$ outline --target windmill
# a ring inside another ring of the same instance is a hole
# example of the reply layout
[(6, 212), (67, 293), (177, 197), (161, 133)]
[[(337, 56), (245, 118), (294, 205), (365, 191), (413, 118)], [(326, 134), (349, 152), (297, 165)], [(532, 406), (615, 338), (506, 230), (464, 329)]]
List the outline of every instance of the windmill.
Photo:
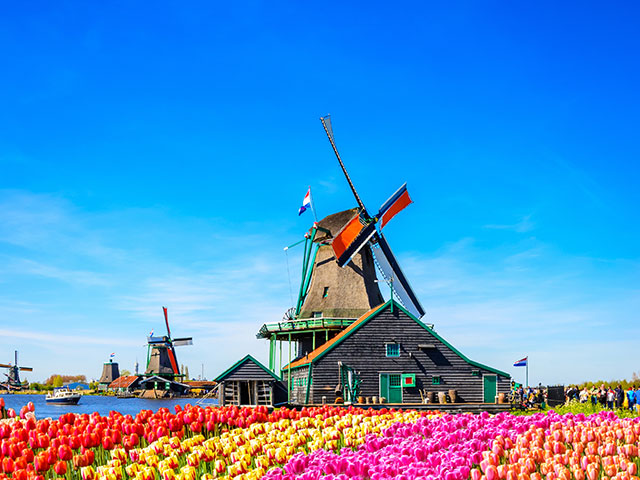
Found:
[(28, 382), (21, 382), (19, 375), (19, 371), (33, 371), (33, 367), (25, 367), (19, 366), (18, 361), (18, 352), (16, 349), (14, 356), (15, 360), (13, 366), (11, 363), (7, 364), (0, 364), (0, 368), (8, 369), (8, 373), (3, 374), (7, 377), (7, 382), (3, 384), (9, 389), (19, 389), (24, 388), (28, 386)]
[(151, 334), (148, 338), (148, 345), (147, 367), (144, 375), (157, 375), (173, 379), (182, 377), (178, 365), (175, 347), (189, 345), (193, 344), (192, 337), (178, 338), (172, 339), (168, 319), (167, 307), (162, 307), (167, 331), (167, 336), (155, 337)]
[[(376, 215), (369, 214), (355, 188), (341, 159), (334, 141), (330, 118), (326, 115), (321, 120), (333, 149), (359, 207), (332, 214), (315, 223), (302, 240), (286, 248), (285, 251), (304, 242), (301, 282), (296, 305), (287, 311), (281, 322), (264, 324), (260, 329), (256, 337), (270, 340), (269, 368), (276, 372), (276, 345), (280, 342), (280, 365), (282, 365), (282, 343), (289, 342), (289, 361), (307, 354), (338, 334), (365, 313), (384, 302), (378, 284), (376, 268), (391, 290), (391, 296), (419, 319), (425, 312), (407, 280), (382, 233), (382, 229), (400, 211), (411, 203), (405, 183), (384, 203)], [(291, 342), (296, 343), (296, 351), (291, 352)]]
[(382, 230), (393, 217), (412, 202), (409, 196), (405, 182), (383, 205), (375, 215), (370, 215), (355, 188), (343, 163), (335, 143), (330, 116), (328, 115), (320, 119), (340, 165), (359, 207), (357, 212), (345, 225), (332, 240), (332, 247), (339, 266), (343, 267), (349, 263), (357, 253), (366, 248), (371, 252), (382, 277), (389, 285), (393, 296), (409, 311), (418, 318), (422, 317), (425, 312), (399, 265), (390, 247), (383, 234)]

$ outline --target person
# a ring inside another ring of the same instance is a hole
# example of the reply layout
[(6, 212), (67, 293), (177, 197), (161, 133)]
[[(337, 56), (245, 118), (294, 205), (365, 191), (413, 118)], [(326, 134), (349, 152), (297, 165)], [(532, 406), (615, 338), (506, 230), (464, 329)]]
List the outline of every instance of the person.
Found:
[(606, 401), (607, 409), (612, 410), (613, 410), (615, 398), (615, 394), (613, 389), (609, 386), (606, 390)]
[(622, 407), (624, 399), (624, 391), (620, 383), (618, 385), (615, 390), (615, 406), (618, 410)]
[(598, 401), (600, 405), (604, 408), (606, 407), (607, 395), (607, 389), (606, 387), (603, 383), (600, 387), (598, 394)]
[(628, 391), (626, 393), (628, 402), (628, 406), (629, 410), (634, 410), (635, 400), (635, 396), (634, 387), (630, 386)]
[(640, 413), (640, 385), (636, 385), (634, 394), (635, 398), (635, 405), (637, 413)]
[(586, 403), (589, 399), (589, 392), (586, 387), (585, 385), (580, 392), (579, 399), (580, 403)]

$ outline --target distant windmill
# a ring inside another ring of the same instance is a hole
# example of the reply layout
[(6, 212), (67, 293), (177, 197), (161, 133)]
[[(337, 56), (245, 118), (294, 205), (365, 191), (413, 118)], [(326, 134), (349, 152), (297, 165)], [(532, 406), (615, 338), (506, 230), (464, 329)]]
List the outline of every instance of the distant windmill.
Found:
[(13, 366), (11, 363), (7, 364), (0, 364), (0, 368), (8, 369), (9, 373), (3, 374), (7, 377), (7, 381), (5, 385), (7, 385), (9, 390), (10, 388), (19, 389), (24, 388), (28, 386), (28, 382), (21, 382), (19, 374), (19, 371), (33, 371), (33, 367), (25, 367), (19, 366), (18, 361), (18, 352), (16, 349), (15, 354), (15, 360)]
[(147, 367), (145, 373), (147, 375), (157, 375), (173, 379), (182, 376), (180, 372), (174, 347), (189, 345), (193, 344), (192, 337), (178, 338), (172, 339), (168, 319), (167, 307), (162, 307), (164, 315), (167, 332), (167, 336), (158, 337), (148, 336), (148, 346)]

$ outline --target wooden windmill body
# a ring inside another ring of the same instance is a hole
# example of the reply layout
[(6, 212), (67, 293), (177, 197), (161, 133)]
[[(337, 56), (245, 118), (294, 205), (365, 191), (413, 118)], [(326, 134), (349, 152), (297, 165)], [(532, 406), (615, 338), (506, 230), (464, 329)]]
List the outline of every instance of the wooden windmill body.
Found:
[(175, 350), (176, 346), (192, 345), (192, 337), (177, 338), (172, 339), (168, 319), (167, 307), (163, 307), (167, 335), (158, 337), (151, 335), (147, 338), (148, 344), (147, 366), (145, 372), (145, 376), (152, 376), (156, 375), (171, 380), (176, 380), (185, 377), (180, 371)]

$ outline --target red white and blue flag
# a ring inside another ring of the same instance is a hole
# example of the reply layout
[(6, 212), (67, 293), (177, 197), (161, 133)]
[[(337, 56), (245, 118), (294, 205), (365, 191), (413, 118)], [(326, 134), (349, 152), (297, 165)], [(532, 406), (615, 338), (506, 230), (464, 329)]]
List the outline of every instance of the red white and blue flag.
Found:
[(306, 211), (307, 209), (311, 208), (311, 195), (310, 186), (306, 194), (302, 203), (302, 205), (299, 209), (299, 215), (300, 215)]
[(516, 367), (526, 367), (528, 362), (528, 357), (526, 357), (522, 359), (515, 362), (513, 366)]
[(111, 353), (110, 355), (110, 359), (111, 358), (115, 357), (115, 353)]

